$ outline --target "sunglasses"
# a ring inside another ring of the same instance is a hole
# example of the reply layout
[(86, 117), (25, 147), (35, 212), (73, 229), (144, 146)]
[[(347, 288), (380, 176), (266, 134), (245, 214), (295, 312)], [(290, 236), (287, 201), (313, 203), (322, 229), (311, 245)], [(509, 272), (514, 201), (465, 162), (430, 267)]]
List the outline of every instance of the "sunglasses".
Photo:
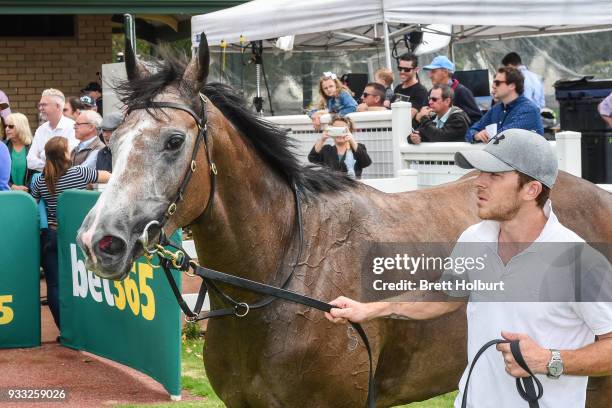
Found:
[(437, 101), (441, 99), (438, 97), (429, 97), (429, 99), (428, 97), (429, 101), (437, 102)]
[(373, 94), (370, 94), (366, 92), (363, 92), (362, 95), (363, 98), (365, 98), (369, 96), (373, 96)]
[(401, 72), (410, 72), (417, 68), (415, 67), (404, 67), (398, 66), (398, 71)]
[(81, 123), (75, 122), (74, 127), (82, 125), (92, 125), (92, 123)]
[(499, 80), (494, 80), (493, 83), (496, 87), (500, 86), (500, 84), (505, 83), (507, 83), (507, 81)]
[(9, 129), (14, 129), (15, 127), (15, 125), (9, 124), (5, 125), (5, 127)]

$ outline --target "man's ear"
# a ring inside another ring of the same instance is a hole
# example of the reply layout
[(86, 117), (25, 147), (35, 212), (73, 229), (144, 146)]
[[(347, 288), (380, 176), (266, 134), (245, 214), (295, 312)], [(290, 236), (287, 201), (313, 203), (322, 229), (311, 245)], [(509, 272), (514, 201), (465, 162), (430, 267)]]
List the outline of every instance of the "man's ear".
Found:
[(525, 198), (535, 200), (543, 190), (542, 185), (539, 181), (531, 181), (529, 182), (523, 186), (523, 188), (525, 192)]

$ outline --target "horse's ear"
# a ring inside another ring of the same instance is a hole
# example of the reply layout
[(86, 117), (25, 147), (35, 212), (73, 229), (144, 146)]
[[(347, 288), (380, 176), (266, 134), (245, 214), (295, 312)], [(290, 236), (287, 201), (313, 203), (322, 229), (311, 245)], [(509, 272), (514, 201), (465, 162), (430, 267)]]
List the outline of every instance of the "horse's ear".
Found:
[(125, 54), (124, 58), (127, 75), (128, 80), (132, 80), (140, 78), (150, 74), (143, 64), (138, 61), (136, 57), (135, 52), (127, 35), (125, 37)]
[(198, 89), (200, 89), (205, 83), (209, 72), (210, 56), (208, 42), (205, 34), (201, 32), (197, 58), (192, 59), (185, 71), (184, 77), (195, 82)]

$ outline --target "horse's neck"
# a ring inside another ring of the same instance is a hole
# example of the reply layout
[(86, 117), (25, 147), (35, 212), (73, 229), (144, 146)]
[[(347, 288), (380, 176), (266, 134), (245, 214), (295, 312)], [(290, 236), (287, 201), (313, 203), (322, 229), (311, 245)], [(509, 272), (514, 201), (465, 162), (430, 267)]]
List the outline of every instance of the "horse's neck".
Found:
[(290, 250), (297, 232), (296, 220), (295, 201), (292, 191), (287, 182), (244, 145), (243, 141), (236, 136), (224, 140), (233, 139), (232, 146), (214, 146), (214, 156), (218, 170), (216, 191), (212, 210), (198, 219), (193, 228), (200, 261), (207, 266), (228, 273), (267, 283), (276, 283), (282, 276), (277, 277), (276, 273), (284, 259), (294, 251)]

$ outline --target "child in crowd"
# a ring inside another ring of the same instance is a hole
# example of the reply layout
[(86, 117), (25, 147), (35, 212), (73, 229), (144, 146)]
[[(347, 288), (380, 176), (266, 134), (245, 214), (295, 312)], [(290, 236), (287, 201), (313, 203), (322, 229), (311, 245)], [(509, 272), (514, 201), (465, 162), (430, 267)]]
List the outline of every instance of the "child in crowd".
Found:
[(317, 131), (320, 129), (320, 117), (325, 114), (330, 113), (334, 113), (343, 116), (356, 111), (357, 103), (351, 94), (350, 90), (340, 82), (336, 75), (330, 72), (325, 72), (319, 81), (319, 93), (321, 98), (316, 110), (312, 111), (310, 115), (314, 126)]
[(385, 68), (380, 68), (375, 72), (374, 77), (374, 81), (384, 86), (386, 91), (385, 94), (385, 100), (383, 106), (389, 108), (392, 100), (394, 96), (394, 92), (392, 87), (393, 79), (393, 74), (391, 69)]

